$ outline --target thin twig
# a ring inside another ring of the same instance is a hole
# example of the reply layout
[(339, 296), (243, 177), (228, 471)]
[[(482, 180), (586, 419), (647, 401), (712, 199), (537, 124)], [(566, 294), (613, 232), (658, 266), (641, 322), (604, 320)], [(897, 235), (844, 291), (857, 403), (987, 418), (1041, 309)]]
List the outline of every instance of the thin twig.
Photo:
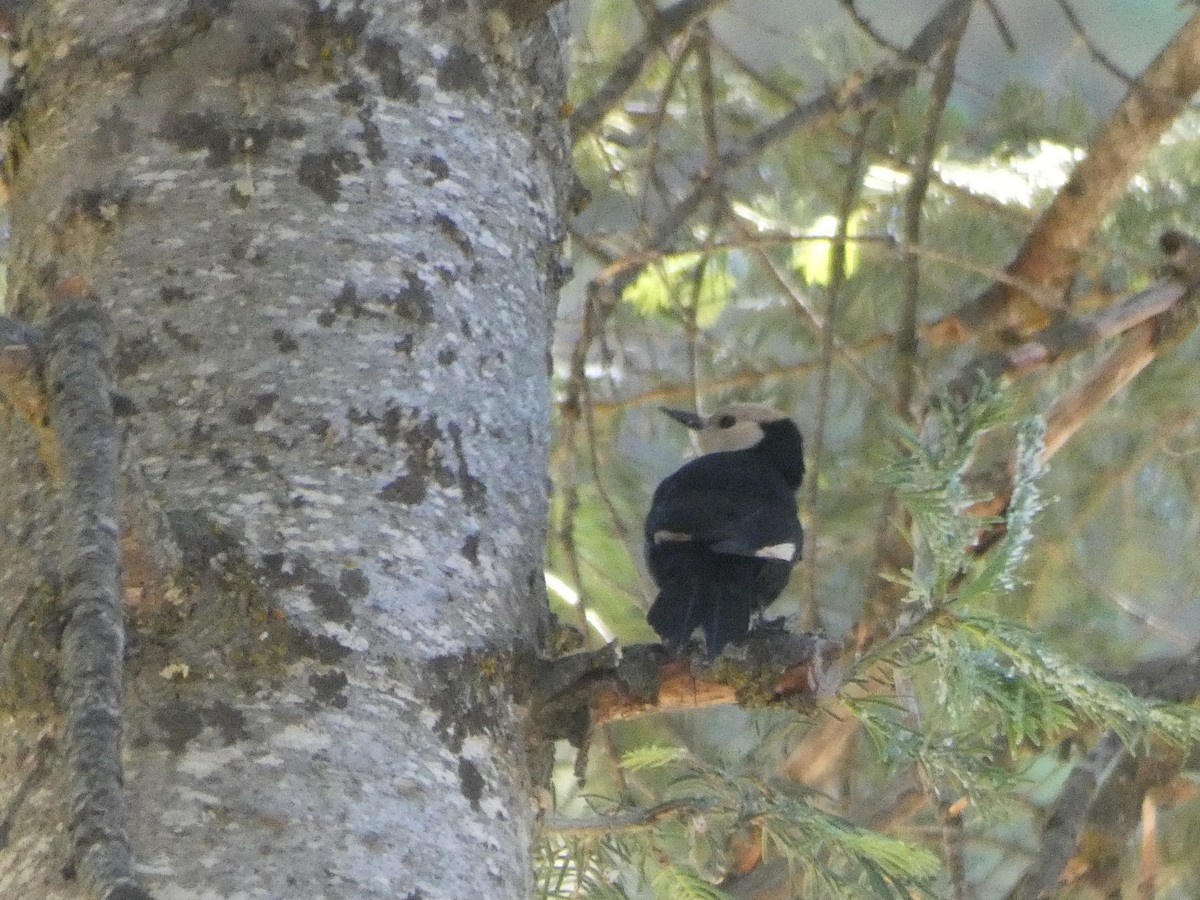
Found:
[(573, 142), (577, 141), (597, 124), (629, 89), (641, 74), (650, 56), (673, 36), (682, 32), (727, 0), (681, 0), (658, 14), (638, 43), (627, 51), (614, 67), (607, 81), (593, 96), (579, 104), (571, 115), (568, 123)]
[[(925, 202), (938, 143), (938, 135), (953, 83), (959, 46), (970, 17), (963, 16), (949, 35), (940, 56), (931, 91), (929, 111), (921, 143), (915, 159), (904, 211), (905, 245), (916, 247), (921, 246), (921, 227)], [(913, 253), (905, 257), (905, 291), (895, 347), (895, 371), (897, 384), (896, 409), (902, 417), (908, 416), (914, 394), (917, 373), (918, 335), (917, 329), (920, 292), (920, 258)]]
[[(760, 371), (744, 372), (710, 380), (707, 384), (707, 390), (721, 392), (754, 386), (769, 380), (793, 378), (820, 370), (821, 362), (819, 358), (790, 365), (776, 367)], [(689, 396), (692, 388), (688, 385), (672, 385), (645, 391), (631, 396), (609, 401), (595, 401), (593, 407), (596, 411), (613, 412), (627, 408), (671, 402), (676, 402)], [(879, 334), (861, 342), (847, 345), (849, 351), (858, 356), (884, 348), (891, 343), (891, 335)]]
[(856, 8), (854, 0), (839, 0), (840, 4), (857, 27), (875, 43), (881, 47), (899, 55), (903, 53), (903, 48), (888, 40), (879, 33), (865, 16)]
[[(798, 105), (779, 119), (723, 153), (719, 170), (727, 174), (754, 162), (768, 149), (799, 130), (812, 128), (844, 113), (864, 112), (895, 100), (912, 84), (921, 68), (939, 51), (962, 17), (966, 17), (973, 0), (947, 0), (912, 41), (899, 61), (878, 66), (867, 76), (857, 74), (812, 100)], [(699, 174), (692, 179), (692, 189), (664, 214), (652, 230), (648, 242), (650, 248), (660, 248), (666, 245), (704, 202), (712, 198), (716, 185)]]
[[(825, 319), (813, 309), (807, 297), (795, 287), (771, 257), (764, 250), (756, 249), (756, 256), (762, 264), (766, 272), (791, 303), (802, 319), (806, 321), (817, 336), (823, 335), (827, 325)], [(872, 377), (851, 347), (835, 335), (832, 340), (837, 359), (844, 364), (877, 399), (890, 403), (890, 393)]]
[(587, 355), (594, 339), (594, 330), (600, 317), (598, 293), (600, 289), (590, 289), (585, 296), (581, 332), (572, 349), (565, 402), (561, 405), (561, 437), (563, 472), (560, 478), (564, 500), (562, 514), (558, 529), (558, 536), (579, 601), (575, 608), (576, 624), (587, 640), (591, 636), (586, 617), (588, 604), (575, 538), (575, 522), (580, 502), (577, 472), (578, 463), (576, 451), (580, 419), (586, 404), (587, 384), (586, 367)]
[[(657, 174), (657, 164), (663, 131), (662, 125), (665, 119), (670, 99), (674, 94), (685, 65), (693, 49), (693, 43), (689, 40), (683, 40), (678, 43), (675, 53), (667, 52), (671, 65), (662, 89), (658, 94), (656, 106), (648, 128), (649, 140), (642, 166), (647, 184), (655, 186), (662, 197), (668, 196), (666, 190), (659, 180)], [(645, 218), (651, 197), (651, 191), (643, 191), (639, 220)]]
[[(597, 283), (612, 283), (628, 272), (677, 256), (693, 255), (699, 251), (699, 247), (645, 249), (615, 257), (602, 251), (592, 238), (571, 229), (572, 238), (583, 242), (583, 248), (597, 257), (605, 267), (592, 280)], [(827, 234), (819, 234), (774, 230), (748, 234), (737, 239), (720, 241), (716, 240), (704, 245), (711, 252), (720, 252), (733, 249), (768, 248), (786, 246), (806, 242), (829, 242), (831, 237)], [(897, 244), (894, 237), (884, 234), (848, 236), (847, 242), (865, 245), (881, 244), (889, 247)], [(962, 261), (963, 267), (973, 271), (970, 261)], [(993, 274), (994, 270), (980, 269), (980, 274)], [(953, 258), (947, 257), (947, 261), (954, 262)]]
[(646, 809), (639, 809), (591, 819), (571, 819), (552, 814), (546, 816), (542, 823), (543, 830), (552, 833), (577, 837), (602, 837), (614, 834), (641, 831), (657, 827), (663, 820), (701, 815), (712, 810), (712, 802), (699, 798), (667, 801)]
[(1093, 59), (1106, 70), (1128, 86), (1133, 86), (1135, 82), (1131, 76), (1119, 67), (1105, 54), (1099, 49), (1091, 39), (1068, 0), (1056, 0), (1064, 15), (1079, 38), (1088, 50)]
[(861, 190), (867, 138), (873, 116), (868, 114), (860, 124), (858, 140), (854, 144), (848, 164), (838, 214), (837, 232), (832, 243), (825, 327), (822, 333), (821, 363), (809, 456), (807, 494), (808, 526), (809, 539), (806, 546), (805, 569), (807, 591), (801, 619), (804, 630), (820, 630), (820, 616), (817, 595), (817, 578), (820, 523), (819, 493), (825, 446), (825, 436), (836, 329), (840, 310), (839, 303), (846, 278), (846, 242), (853, 212)]
[(1010, 52), (1014, 52), (1018, 49), (1016, 42), (1006, 20), (999, 9), (994, 0), (984, 0), (984, 4), (991, 16), (1003, 43)]

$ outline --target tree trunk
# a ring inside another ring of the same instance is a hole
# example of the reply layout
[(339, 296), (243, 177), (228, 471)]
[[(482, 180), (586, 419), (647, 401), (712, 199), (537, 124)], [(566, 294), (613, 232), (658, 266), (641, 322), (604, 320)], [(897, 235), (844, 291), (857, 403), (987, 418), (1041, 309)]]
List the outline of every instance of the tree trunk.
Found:
[[(520, 664), (540, 642), (549, 404), (548, 351), (559, 269), (559, 211), (565, 154), (558, 113), (562, 98), (561, 33), (547, 22), (510, 32), (456, 2), (367, 2), (58, 0), (37, 5), (26, 26), (27, 96), (14, 127), (9, 313), (41, 322), (53, 284), (83, 275), (112, 319), (117, 341), (113, 360), (122, 419), (120, 494), (125, 615), (125, 764), (128, 828), (141, 882), (155, 897), (526, 898), (530, 893), (531, 755), (525, 741)], [(51, 441), (12, 414), (0, 439), (0, 614), (5, 724), (0, 740), (0, 897), (79, 898), (85, 888), (62, 871), (69, 855), (60, 718), (54, 707), (60, 619), (55, 555), (60, 482)]]

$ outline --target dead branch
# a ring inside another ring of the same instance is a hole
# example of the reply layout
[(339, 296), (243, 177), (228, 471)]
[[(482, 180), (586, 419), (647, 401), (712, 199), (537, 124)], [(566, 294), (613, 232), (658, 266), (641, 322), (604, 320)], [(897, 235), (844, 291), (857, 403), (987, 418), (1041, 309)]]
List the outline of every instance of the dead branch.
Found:
[(1084, 759), (1072, 772), (1051, 811), (1041, 835), (1039, 856), (1008, 896), (1012, 900), (1035, 900), (1049, 895), (1056, 886), (1062, 872), (1078, 845), (1087, 816), (1118, 761), (1126, 751), (1115, 731), (1105, 733)]
[(831, 246), (830, 269), (824, 330), (821, 336), (820, 368), (811, 440), (809, 447), (807, 496), (809, 548), (804, 560), (806, 589), (801, 622), (805, 630), (817, 630), (821, 626), (817, 590), (818, 557), (821, 546), (821, 511), (820, 496), (826, 437), (826, 430), (832, 380), (832, 368), (843, 287), (846, 280), (847, 241), (853, 211), (860, 195), (865, 167), (867, 138), (872, 116), (863, 117), (847, 166), (839, 204), (837, 229)]
[[(1054, 454), (1098, 408), (1109, 400), (1151, 362), (1176, 346), (1195, 330), (1198, 320), (1196, 299), (1200, 286), (1200, 241), (1169, 230), (1160, 238), (1160, 245), (1168, 257), (1171, 275), (1156, 288), (1132, 297), (1117, 310), (1103, 312), (1095, 329), (1097, 335), (1105, 335), (1128, 321), (1138, 323), (1123, 334), (1116, 348), (1092, 370), (1084, 381), (1057, 402), (1047, 415), (1046, 458)], [(1153, 313), (1139, 322), (1139, 316)]]
[[(949, 33), (945, 48), (942, 52), (931, 90), (930, 105), (922, 140), (912, 166), (912, 177), (904, 207), (904, 243), (909, 246), (920, 246), (922, 218), (942, 120), (953, 84), (960, 43), (969, 19), (969, 13), (956, 20), (956, 28)], [(915, 255), (906, 255), (904, 259), (904, 297), (894, 350), (897, 389), (895, 405), (901, 416), (907, 416), (915, 390), (918, 348), (918, 314), (920, 293), (921, 259)]]
[[(1118, 829), (1110, 838), (1121, 845), (1139, 822), (1136, 817), (1126, 817), (1122, 823), (1114, 823), (1101, 810), (1137, 808), (1149, 792), (1168, 783), (1176, 776), (1184, 760), (1177, 748), (1156, 747), (1148, 758), (1132, 759), (1114, 733), (1107, 731), (1072, 773), (1046, 821), (1039, 844), (1043, 849), (1027, 873), (1009, 895), (1010, 900), (1022, 900), (1044, 896), (1056, 887), (1072, 859), (1079, 853), (1080, 839), (1086, 828)], [(1138, 696), (1166, 702), (1188, 703), (1200, 696), (1200, 645), (1177, 657), (1150, 659), (1123, 673), (1107, 675), (1111, 680), (1124, 684)], [(1122, 769), (1120, 777), (1108, 777), (1118, 767)], [(1087, 871), (1088, 865), (1082, 861), (1075, 867)]]
[(625, 833), (650, 829), (669, 819), (688, 818), (701, 815), (711, 810), (713, 803), (697, 798), (686, 800), (667, 801), (648, 808), (635, 809), (611, 815), (589, 819), (571, 819), (552, 814), (545, 815), (541, 828), (546, 832), (574, 837), (601, 837), (617, 833)]
[(987, 352), (966, 365), (952, 383), (952, 390), (963, 391), (980, 371), (993, 378), (1015, 378), (1053, 365), (1119, 335), (1118, 345), (1098, 363), (1081, 383), (1057, 401), (1047, 415), (1045, 458), (1049, 460), (1089, 417), (1156, 358), (1178, 344), (1197, 326), (1196, 296), (1200, 283), (1200, 242), (1176, 231), (1167, 231), (1159, 241), (1167, 259), (1167, 275), (1154, 284), (1088, 317), (1062, 317), (1015, 348)]
[(991, 16), (1002, 41), (1010, 53), (1017, 51), (1017, 45), (1012, 33), (1011, 29), (1008, 25), (1006, 20), (997, 6), (994, 0), (984, 0), (984, 4)]
[(1088, 50), (1093, 59), (1102, 67), (1128, 86), (1132, 86), (1135, 82), (1129, 75), (1120, 68), (1094, 44), (1068, 0), (1057, 0), (1058, 5), (1079, 39)]
[(1173, 346), (1194, 329), (1196, 324), (1195, 309), (1189, 304), (1181, 304), (1137, 326), (1123, 336), (1117, 347), (1094, 368), (1083, 382), (1056, 402), (1047, 416), (1047, 428), (1044, 455), (1048, 458), (1058, 451), (1088, 419), (1166, 349)]
[(1174, 308), (1187, 293), (1186, 286), (1177, 278), (1169, 276), (1093, 315), (1082, 317), (1065, 317), (1041, 330), (1016, 347), (988, 352), (976, 357), (969, 365), (970, 372), (981, 371), (992, 378), (1016, 378), (1054, 365), (1095, 346), (1108, 339), (1130, 331), (1139, 325)]
[(877, 45), (896, 54), (902, 54), (904, 49), (889, 41), (878, 32), (871, 23), (855, 6), (855, 0), (839, 0), (840, 4), (857, 27)]
[(110, 332), (106, 314), (81, 278), (64, 281), (54, 293), (46, 329), (45, 380), (49, 417), (62, 463), (62, 508), (58, 535), (65, 621), (61, 644), (62, 706), (66, 722), (62, 744), (68, 768), (71, 846), (69, 867), (97, 900), (146, 900), (150, 896), (137, 886), (126, 828), (121, 747), (123, 635), (120, 577), (118, 510), (116, 498), (118, 439), (110, 388), (109, 350)]

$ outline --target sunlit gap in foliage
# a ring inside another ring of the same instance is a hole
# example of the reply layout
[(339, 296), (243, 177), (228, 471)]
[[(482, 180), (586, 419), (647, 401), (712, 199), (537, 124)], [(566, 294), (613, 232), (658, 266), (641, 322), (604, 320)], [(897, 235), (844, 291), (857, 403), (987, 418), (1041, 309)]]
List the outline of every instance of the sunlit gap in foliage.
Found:
[[(573, 608), (578, 606), (580, 602), (580, 597), (577, 591), (559, 577), (546, 570), (544, 575), (547, 588)], [(594, 609), (589, 608), (584, 611), (588, 624), (607, 642), (614, 641), (615, 635)]]
[[(1030, 152), (1003, 158), (989, 157), (978, 162), (956, 161), (935, 162), (934, 168), (941, 180), (948, 184), (963, 188), (973, 193), (990, 197), (998, 202), (1018, 204), (1031, 209), (1038, 197), (1058, 190), (1066, 181), (1071, 170), (1086, 153), (1082, 148), (1068, 147), (1043, 139)], [(870, 190), (888, 193), (905, 191), (911, 175), (880, 164), (870, 165), (863, 185)]]

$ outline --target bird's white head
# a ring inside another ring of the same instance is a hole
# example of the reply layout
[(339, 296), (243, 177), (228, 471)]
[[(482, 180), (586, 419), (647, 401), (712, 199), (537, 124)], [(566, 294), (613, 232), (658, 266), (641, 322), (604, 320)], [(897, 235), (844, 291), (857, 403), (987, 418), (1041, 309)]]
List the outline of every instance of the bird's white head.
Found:
[(663, 412), (692, 429), (695, 441), (701, 454), (748, 449), (758, 444), (765, 437), (762, 425), (787, 418), (785, 414), (773, 408), (760, 404), (736, 403), (720, 408), (707, 417), (684, 411), (663, 408)]

